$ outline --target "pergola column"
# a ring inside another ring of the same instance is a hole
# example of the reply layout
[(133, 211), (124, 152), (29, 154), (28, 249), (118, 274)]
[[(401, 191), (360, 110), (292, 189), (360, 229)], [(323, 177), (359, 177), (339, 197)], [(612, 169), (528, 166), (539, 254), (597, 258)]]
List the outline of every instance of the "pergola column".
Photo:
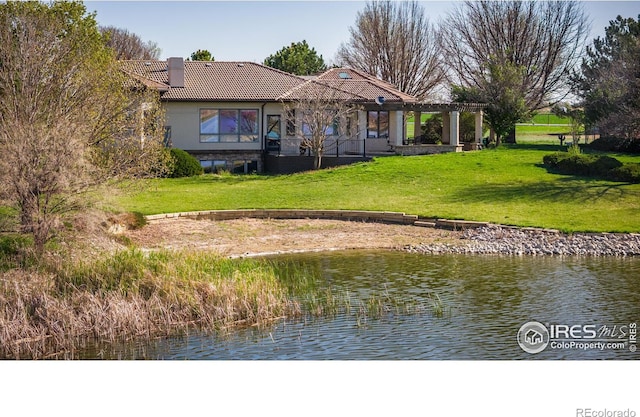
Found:
[(414, 140), (421, 136), (421, 112), (419, 111), (414, 111)]
[(450, 137), (449, 144), (455, 146), (459, 146), (459, 111), (451, 111), (450, 116)]
[(391, 111), (389, 117), (394, 119), (394, 123), (392, 123), (390, 127), (393, 127), (394, 133), (395, 138), (390, 138), (396, 140), (390, 141), (390, 144), (393, 143), (400, 146), (404, 144), (404, 116), (403, 111)]
[(368, 120), (367, 117), (367, 112), (362, 110), (358, 110), (357, 125), (358, 152), (366, 153), (366, 145), (365, 140), (366, 142)]
[(483, 111), (479, 111), (475, 113), (475, 135), (476, 143), (480, 144), (482, 143), (483, 129)]

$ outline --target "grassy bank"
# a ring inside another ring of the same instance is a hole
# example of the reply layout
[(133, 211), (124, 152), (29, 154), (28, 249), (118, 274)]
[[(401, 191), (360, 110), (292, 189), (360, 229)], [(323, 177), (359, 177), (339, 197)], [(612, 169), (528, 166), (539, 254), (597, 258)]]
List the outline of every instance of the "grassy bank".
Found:
[[(217, 209), (272, 208), (340, 209), (398, 211), (429, 217), (472, 220), (514, 225), (554, 228), (569, 232), (584, 231), (611, 232), (640, 232), (640, 185), (628, 184), (552, 174), (541, 165), (544, 154), (559, 150), (559, 145), (517, 145), (494, 150), (427, 156), (378, 158), (371, 162), (341, 168), (283, 176), (254, 176), (206, 175), (192, 178), (152, 180), (145, 191), (120, 196), (111, 202), (114, 207), (126, 211), (138, 211), (149, 214)], [(638, 156), (622, 156), (620, 160), (640, 162)]]

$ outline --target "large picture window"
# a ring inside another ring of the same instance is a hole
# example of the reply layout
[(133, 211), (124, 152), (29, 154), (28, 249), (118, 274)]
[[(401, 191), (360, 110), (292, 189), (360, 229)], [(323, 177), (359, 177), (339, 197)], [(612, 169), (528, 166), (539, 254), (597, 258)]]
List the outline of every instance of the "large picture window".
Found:
[(258, 141), (258, 110), (250, 109), (200, 109), (200, 142), (254, 142)]
[(368, 125), (367, 126), (367, 138), (389, 138), (389, 113), (386, 111), (368, 111), (367, 114)]

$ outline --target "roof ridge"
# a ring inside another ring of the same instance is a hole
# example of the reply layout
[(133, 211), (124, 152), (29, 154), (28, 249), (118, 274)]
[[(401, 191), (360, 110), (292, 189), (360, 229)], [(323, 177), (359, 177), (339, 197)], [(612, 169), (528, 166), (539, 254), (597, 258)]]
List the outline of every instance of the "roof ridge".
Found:
[(313, 83), (317, 84), (314, 79), (303, 79), (303, 82), (291, 88), (287, 91), (282, 94), (275, 100), (279, 101), (283, 101), (286, 97), (290, 96), (295, 92), (301, 89), (309, 84)]
[(129, 70), (124, 68), (120, 68), (120, 70), (129, 76), (148, 87), (156, 88), (160, 91), (165, 91), (169, 89), (171, 85), (149, 78), (142, 74), (135, 72)]

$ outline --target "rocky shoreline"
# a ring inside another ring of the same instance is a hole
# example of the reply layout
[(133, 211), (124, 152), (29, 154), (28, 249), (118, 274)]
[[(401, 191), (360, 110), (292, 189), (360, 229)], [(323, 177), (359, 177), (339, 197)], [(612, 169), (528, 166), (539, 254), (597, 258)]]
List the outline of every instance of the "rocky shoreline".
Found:
[(404, 250), (413, 253), (422, 253), (437, 254), (446, 253), (479, 254), (528, 255), (591, 256), (610, 256), (623, 257), (640, 255), (640, 234), (584, 233), (566, 234), (551, 230), (516, 228), (490, 225), (465, 230), (462, 234), (460, 243), (434, 243), (404, 246)]

